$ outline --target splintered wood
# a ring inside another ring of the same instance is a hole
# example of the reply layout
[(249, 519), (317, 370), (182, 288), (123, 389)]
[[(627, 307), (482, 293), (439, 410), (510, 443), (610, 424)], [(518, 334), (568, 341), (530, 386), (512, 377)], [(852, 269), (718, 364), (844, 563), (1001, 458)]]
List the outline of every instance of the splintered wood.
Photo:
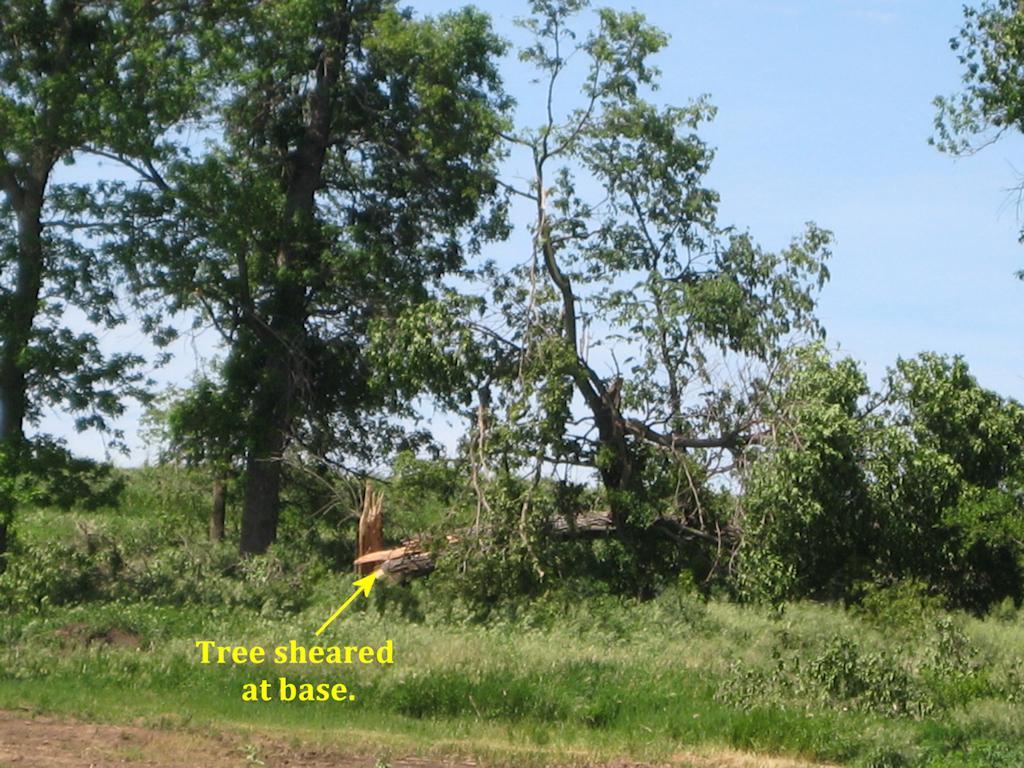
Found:
[(384, 549), (383, 524), (383, 495), (375, 490), (371, 482), (367, 480), (364, 490), (358, 529), (357, 552), (356, 567), (359, 575), (364, 576), (373, 572), (377, 567), (376, 563), (363, 561), (363, 556)]
[[(371, 481), (367, 481), (364, 490), (358, 529), (357, 556), (353, 563), (359, 576), (366, 576), (378, 569), (390, 576), (401, 579), (423, 576), (433, 571), (435, 564), (432, 554), (424, 550), (420, 540), (415, 538), (405, 540), (397, 547), (385, 547), (383, 528), (383, 494), (375, 490)], [(560, 539), (586, 539), (607, 537), (615, 531), (615, 525), (608, 511), (592, 511), (569, 519), (559, 516), (552, 521), (551, 535)], [(455, 544), (464, 532), (459, 535), (447, 535), (447, 544)]]

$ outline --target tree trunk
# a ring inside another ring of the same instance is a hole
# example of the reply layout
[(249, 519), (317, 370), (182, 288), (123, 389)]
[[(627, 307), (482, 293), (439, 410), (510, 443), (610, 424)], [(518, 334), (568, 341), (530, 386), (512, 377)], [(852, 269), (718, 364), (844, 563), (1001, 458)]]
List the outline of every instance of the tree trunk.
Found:
[(321, 49), (315, 69), (315, 82), (307, 99), (308, 117), (301, 136), (285, 162), (286, 189), (282, 221), (282, 236), (277, 249), (278, 282), (263, 308), (268, 319), (257, 321), (253, 330), (260, 343), (251, 357), (263, 371), (254, 389), (254, 423), (261, 432), (247, 459), (240, 551), (244, 554), (264, 553), (276, 537), (280, 506), (281, 462), (300, 403), (296, 403), (296, 391), (304, 379), (306, 303), (305, 269), (317, 262), (322, 246), (316, 214), (315, 193), (322, 186), (324, 165), (332, 137), (335, 88), (347, 55), (349, 20), (347, 3), (340, 3), (329, 34), (329, 43)]
[[(41, 292), (44, 263), (42, 213), (46, 183), (49, 176), (49, 165), (39, 169), (30, 169), (26, 179), (20, 182), (9, 168), (3, 175), (2, 181), (7, 200), (17, 217), (17, 249), (13, 288), (0, 306), (0, 450), (3, 454), (3, 470), (13, 474), (20, 472), (24, 445), (24, 423), (28, 404), (26, 351), (30, 343)], [(8, 527), (14, 499), (0, 499), (0, 572), (4, 569), (8, 538)]]
[(281, 456), (285, 443), (285, 429), (273, 423), (267, 425), (261, 444), (250, 451), (246, 465), (246, 478), (243, 502), (240, 543), (240, 552), (244, 555), (263, 554), (276, 538), (280, 507), (281, 469)]
[(23, 425), (27, 402), (24, 373), (17, 361), (18, 356), (14, 352), (15, 343), (8, 344), (6, 339), (0, 354), (0, 446), (9, 451), (17, 451), (23, 439)]
[(245, 555), (263, 554), (276, 538), (279, 513), (281, 476), (280, 465), (277, 460), (251, 456), (247, 461), (247, 477), (243, 502), (243, 510), (240, 541), (240, 552)]
[(214, 479), (212, 485), (212, 505), (209, 526), (209, 533), (210, 541), (216, 543), (223, 541), (225, 537), (225, 518), (227, 485), (224, 477), (218, 474)]
[(243, 358), (248, 356), (247, 366), (260, 373), (252, 394), (253, 403), (252, 424), (257, 431), (247, 456), (240, 543), (240, 551), (243, 555), (262, 554), (276, 538), (279, 515), (283, 456), (289, 441), (296, 409), (295, 384), (303, 375), (301, 348), (304, 330), (304, 314), (302, 296), (287, 285), (278, 288), (276, 305), (271, 311), (270, 327), (257, 334), (239, 351)]
[(20, 451), (24, 436), (24, 422), (27, 406), (25, 352), (30, 342), (42, 286), (43, 262), (42, 221), (43, 193), (45, 186), (45, 177), (19, 184), (10, 177), (6, 185), (7, 198), (17, 216), (17, 250), (13, 290), (0, 307), (0, 409), (0, 446), (14, 454)]

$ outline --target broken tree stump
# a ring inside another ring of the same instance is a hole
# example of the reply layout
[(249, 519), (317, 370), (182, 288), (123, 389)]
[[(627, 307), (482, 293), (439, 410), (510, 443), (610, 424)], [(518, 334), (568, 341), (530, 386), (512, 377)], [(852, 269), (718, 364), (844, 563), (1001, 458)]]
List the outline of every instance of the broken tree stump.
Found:
[(362, 556), (384, 549), (383, 522), (383, 495), (374, 489), (372, 482), (368, 480), (365, 485), (358, 528), (356, 568), (359, 575), (364, 576), (373, 572), (376, 567), (373, 563), (359, 562)]

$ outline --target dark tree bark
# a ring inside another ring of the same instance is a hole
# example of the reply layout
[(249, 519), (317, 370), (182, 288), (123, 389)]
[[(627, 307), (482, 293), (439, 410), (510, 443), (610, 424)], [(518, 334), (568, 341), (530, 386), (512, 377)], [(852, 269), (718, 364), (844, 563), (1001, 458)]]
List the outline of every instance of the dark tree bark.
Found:
[[(18, 472), (24, 447), (24, 423), (28, 405), (26, 351), (30, 343), (40, 299), (44, 264), (42, 215), (45, 189), (52, 165), (51, 161), (30, 169), (23, 179), (18, 179), (14, 171), (8, 167), (0, 175), (5, 195), (16, 215), (17, 247), (13, 290), (0, 307), (0, 449), (4, 454), (4, 466), (7, 472)], [(8, 540), (8, 524), (13, 504), (12, 499), (0, 499), (0, 572), (4, 569)]]
[(212, 485), (212, 504), (209, 531), (210, 540), (215, 543), (223, 541), (225, 534), (225, 519), (227, 488), (227, 483), (223, 476), (218, 475), (214, 479)]
[(0, 309), (0, 326), (3, 332), (0, 336), (0, 446), (14, 453), (19, 452), (24, 438), (24, 421), (27, 408), (25, 352), (30, 342), (40, 297), (43, 271), (42, 211), (44, 190), (49, 171), (48, 165), (43, 171), (30, 172), (28, 180), (18, 181), (12, 170), (5, 174), (4, 189), (8, 200), (15, 212), (17, 224), (17, 250), (13, 290)]
[(281, 470), (281, 455), (285, 443), (284, 430), (280, 425), (268, 424), (263, 439), (250, 453), (246, 463), (246, 479), (244, 491), (240, 541), (240, 553), (245, 554), (263, 554), (276, 538), (280, 508)]

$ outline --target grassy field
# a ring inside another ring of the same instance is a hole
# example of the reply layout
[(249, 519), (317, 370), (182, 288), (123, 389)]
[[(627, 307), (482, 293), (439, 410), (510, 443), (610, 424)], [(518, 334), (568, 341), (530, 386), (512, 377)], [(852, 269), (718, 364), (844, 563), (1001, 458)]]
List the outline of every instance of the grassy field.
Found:
[[(351, 575), (268, 560), (243, 574), (210, 575), (230, 559), (226, 548), (168, 543), (167, 529), (188, 537), (193, 533), (135, 512), (62, 513), (33, 509), (20, 515), (21, 561), (0, 583), (19, 607), (0, 614), (0, 709), (19, 708), (105, 722), (138, 722), (175, 728), (246, 728), (361, 750), (470, 755), (505, 764), (579, 763), (620, 758), (657, 762), (685, 753), (726, 749), (877, 768), (904, 766), (997, 768), (1024, 765), (1024, 617), (1010, 605), (983, 619), (949, 614), (903, 595), (879, 600), (856, 612), (813, 603), (757, 608), (704, 600), (681, 585), (644, 604), (607, 596), (582, 597), (565, 588), (532, 602), (500, 607), (483, 619), (447, 597), (430, 579), (410, 586), (382, 585), (346, 613), (318, 640), (312, 633), (351, 590)], [(201, 666), (194, 642), (199, 639), (250, 646), (301, 643), (378, 645), (393, 640), (396, 660), (392, 666), (293, 667)], [(242, 702), (243, 683), (282, 676), (294, 681), (344, 682), (358, 697), (347, 703)], [(29, 577), (57, 578), (45, 552), (72, 559), (49, 600)], [(114, 555), (104, 542), (113, 539), (126, 543)], [(109, 577), (101, 590), (97, 574)]]

